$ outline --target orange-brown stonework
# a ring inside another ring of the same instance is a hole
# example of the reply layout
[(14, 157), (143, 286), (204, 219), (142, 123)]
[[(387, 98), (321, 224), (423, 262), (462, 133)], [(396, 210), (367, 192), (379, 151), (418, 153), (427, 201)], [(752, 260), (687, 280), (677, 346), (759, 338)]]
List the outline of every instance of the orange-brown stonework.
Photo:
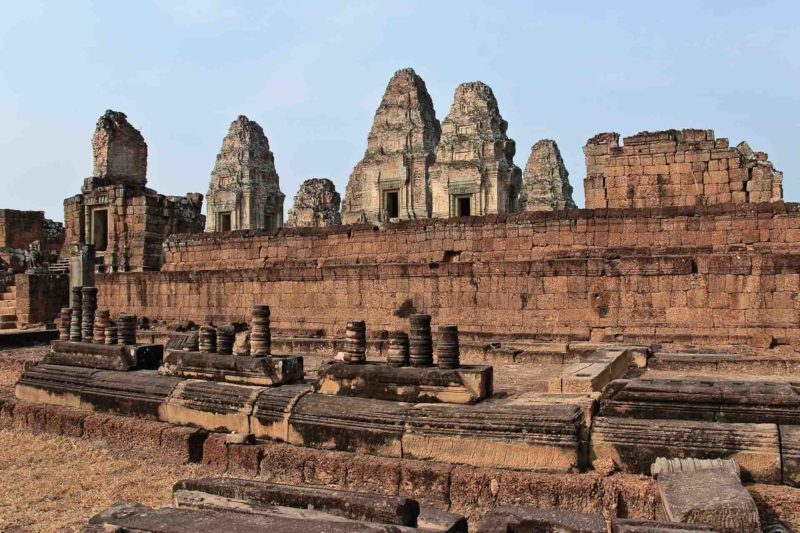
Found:
[(277, 329), (322, 328), (329, 334), (340, 334), (346, 318), (366, 319), (371, 329), (405, 328), (408, 308), (434, 315), (434, 323), (456, 323), (462, 331), (501, 335), (520, 334), (541, 338), (620, 338), (650, 342), (671, 339), (764, 345), (788, 342), (800, 348), (800, 305), (795, 296), (799, 290), (800, 205), (768, 202), (760, 205), (727, 205), (637, 210), (568, 210), (552, 213), (529, 213), (465, 219), (410, 221), (388, 226), (380, 232), (364, 226), (318, 229), (284, 229), (275, 234), (238, 232), (223, 240), (208, 234), (173, 236), (166, 243), (166, 263), (161, 273), (98, 276), (100, 307), (163, 320), (244, 320), (255, 303), (268, 303), (273, 310), (272, 323)]
[(619, 145), (619, 133), (601, 133), (590, 139), (584, 148), (587, 172), (584, 182), (586, 208), (659, 207), (689, 205), (706, 205), (732, 203), (754, 203), (778, 201), (782, 199), (782, 173), (775, 170), (764, 152), (753, 152), (745, 142), (731, 148), (726, 138), (716, 139), (713, 130), (684, 129), (641, 133), (624, 139), (623, 147)]

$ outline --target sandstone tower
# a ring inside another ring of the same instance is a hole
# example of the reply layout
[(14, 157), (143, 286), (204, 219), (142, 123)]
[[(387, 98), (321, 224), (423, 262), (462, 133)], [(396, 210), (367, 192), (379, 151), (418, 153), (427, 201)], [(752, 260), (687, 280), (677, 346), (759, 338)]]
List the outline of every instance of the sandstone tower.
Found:
[(565, 166), (558, 147), (555, 141), (545, 139), (537, 142), (533, 146), (523, 174), (523, 183), (519, 201), (521, 210), (528, 211), (552, 211), (577, 207), (572, 197), (573, 189), (569, 183), (568, 176), (569, 174)]
[(368, 139), (368, 145), (364, 157), (355, 167), (347, 185), (343, 210), (343, 220), (347, 224), (363, 221), (384, 221), (392, 219), (409, 219), (430, 217), (431, 201), (429, 182), (429, 169), (434, 159), (435, 148), (441, 133), (440, 125), (435, 116), (434, 107), (423, 80), (411, 68), (397, 71), (390, 81), (375, 115)]
[(147, 145), (142, 135), (138, 130), (128, 123), (126, 115), (122, 112), (107, 110), (98, 120), (92, 143), (94, 162), (94, 177), (103, 178), (109, 183), (141, 186), (146, 185), (147, 155)]
[(206, 231), (212, 232), (250, 229), (259, 230), (263, 229), (270, 230), (280, 227), (283, 222), (283, 206), (285, 195), (280, 191), (279, 182), (268, 140), (261, 126), (241, 114), (231, 125), (224, 139), (213, 170), (207, 198), (208, 206)]
[(289, 210), (286, 225), (290, 227), (325, 227), (341, 225), (341, 216), (340, 211), (341, 201), (340, 194), (336, 191), (334, 183), (330, 180), (325, 178), (313, 178), (303, 182), (294, 200), (293, 207)]
[(93, 176), (85, 179), (80, 194), (64, 200), (65, 229), (64, 256), (89, 246), (94, 255), (90, 267), (98, 272), (108, 272), (158, 270), (164, 262), (163, 239), (170, 234), (202, 231), (204, 219), (201, 213), (203, 196), (197, 192), (183, 196), (164, 196), (146, 187), (147, 146), (141, 133), (129, 123), (124, 113), (108, 109), (99, 119), (91, 141), (94, 159)]
[(457, 87), (453, 104), (442, 126), (442, 136), (436, 152), (436, 161), (431, 170), (431, 189), (433, 200), (432, 217), (471, 216), (517, 211), (521, 180), (521, 170), (514, 165), (515, 142), (507, 137), (507, 122), (501, 117), (496, 99), (490, 87), (481, 82), (469, 82)]

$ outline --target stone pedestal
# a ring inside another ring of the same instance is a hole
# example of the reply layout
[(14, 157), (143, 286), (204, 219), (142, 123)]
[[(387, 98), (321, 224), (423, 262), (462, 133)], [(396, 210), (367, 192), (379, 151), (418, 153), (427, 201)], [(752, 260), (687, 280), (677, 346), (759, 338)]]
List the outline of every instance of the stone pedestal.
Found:
[(160, 366), (163, 356), (163, 345), (108, 345), (93, 343), (65, 341), (58, 340), (53, 342), (51, 352), (45, 356), (43, 363), (48, 364), (125, 371), (140, 369), (148, 369), (155, 370)]
[(160, 374), (181, 377), (250, 385), (271, 386), (292, 383), (303, 379), (304, 375), (302, 356), (279, 356), (265, 357), (237, 356), (230, 354), (222, 354), (177, 350), (167, 350), (163, 364), (159, 370)]
[(362, 365), (349, 365), (339, 361), (329, 361), (322, 364), (318, 370), (317, 392), (325, 394), (417, 403), (444, 403), (471, 404), (491, 396), (493, 387), (493, 368), (487, 365), (465, 365), (456, 369), (401, 367), (394, 367), (384, 363), (369, 362)]

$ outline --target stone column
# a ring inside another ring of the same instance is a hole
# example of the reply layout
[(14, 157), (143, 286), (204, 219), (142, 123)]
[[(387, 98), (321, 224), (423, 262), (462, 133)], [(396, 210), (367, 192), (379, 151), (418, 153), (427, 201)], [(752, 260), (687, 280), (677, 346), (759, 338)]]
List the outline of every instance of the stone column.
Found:
[(428, 367), (433, 365), (433, 352), (431, 328), (431, 316), (424, 314), (411, 314), (410, 319), (409, 352), (411, 366), (418, 367)]
[(71, 309), (72, 307), (70, 326), (70, 340), (76, 342), (80, 342), (82, 338), (82, 287), (73, 287), (71, 292), (72, 298)]
[(231, 325), (223, 325), (216, 328), (217, 353), (225, 355), (231, 355), (233, 350), (233, 345), (235, 341), (235, 328)]
[(70, 340), (70, 333), (71, 321), (72, 309), (68, 307), (66, 308), (62, 308), (60, 313), (59, 328), (59, 340)]
[(250, 356), (269, 356), (271, 352), (270, 312), (269, 306), (265, 305), (255, 305), (252, 311), (250, 341)]
[(126, 345), (131, 345), (136, 344), (136, 339), (137, 319), (136, 315), (121, 313), (118, 318), (118, 338), (119, 344)]
[(366, 326), (364, 321), (352, 321), (347, 324), (344, 343), (344, 361), (355, 365), (366, 361)]
[(205, 353), (216, 353), (217, 349), (217, 331), (213, 326), (205, 325), (200, 328), (199, 339), (199, 351)]
[(387, 344), (387, 362), (389, 366), (398, 367), (404, 367), (409, 365), (409, 338), (406, 333), (397, 331), (390, 333)]
[(99, 310), (95, 312), (95, 316), (92, 339), (94, 343), (101, 344), (105, 344), (105, 329), (111, 325), (109, 310)]
[(82, 340), (85, 342), (92, 342), (95, 314), (97, 307), (97, 288), (93, 287), (82, 287)]
[(440, 369), (455, 369), (460, 367), (460, 349), (458, 335), (458, 329), (456, 325), (441, 325), (439, 328), (439, 337), (437, 347), (437, 364)]
[[(95, 255), (93, 246), (80, 243), (70, 245), (69, 250), (69, 256), (70, 266), (69, 270), (70, 282), (70, 287), (73, 288), (87, 286), (94, 286), (94, 259)], [(71, 299), (70, 304), (74, 303)]]
[(116, 345), (118, 342), (118, 328), (115, 326), (107, 326), (104, 331), (104, 343), (107, 345)]

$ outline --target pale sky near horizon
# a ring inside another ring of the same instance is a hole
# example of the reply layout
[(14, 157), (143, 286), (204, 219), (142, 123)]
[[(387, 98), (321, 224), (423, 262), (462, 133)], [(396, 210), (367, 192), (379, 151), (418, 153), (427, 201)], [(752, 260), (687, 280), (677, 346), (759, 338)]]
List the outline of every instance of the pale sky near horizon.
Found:
[(162, 194), (206, 193), (216, 153), (231, 121), (242, 113), (261, 124), (268, 136), (288, 208), (301, 182), (312, 177), (330, 177), (342, 195), (352, 168), (363, 155), (372, 119), (391, 74), (410, 65), (426, 82), (440, 122), (446, 116), (457, 84), (478, 79), (492, 86), (511, 138), (517, 140), (516, 164), (523, 168), (535, 140), (555, 138), (565, 159), (578, 205), (583, 205), (583, 144), (597, 132), (616, 131), (625, 136), (644, 130), (693, 127), (714, 130), (734, 144), (746, 139), (754, 150), (765, 151), (784, 176), (785, 199), (800, 201), (800, 28), (800, 1), (553, 2), (525, 1), (305, 1), (284, 2), (196, 0), (118, 2), (28, 0), (2, 3), (0, 22), (0, 208), (45, 210), (47, 217), (63, 221), (63, 199), (79, 193), (83, 179), (91, 174), (91, 137), (96, 120), (107, 108), (123, 111), (149, 144), (148, 185)]

